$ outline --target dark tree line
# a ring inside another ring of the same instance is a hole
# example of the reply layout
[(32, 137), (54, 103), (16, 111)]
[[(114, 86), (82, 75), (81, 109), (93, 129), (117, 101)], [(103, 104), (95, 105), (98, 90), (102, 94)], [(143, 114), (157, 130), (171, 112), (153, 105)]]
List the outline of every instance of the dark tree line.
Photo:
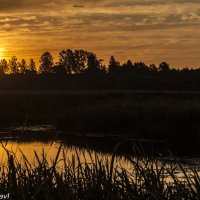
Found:
[(102, 72), (107, 74), (132, 73), (161, 73), (178, 72), (182, 72), (187, 73), (195, 71), (200, 71), (200, 69), (187, 69), (189, 68), (178, 69), (170, 68), (169, 63), (163, 62), (158, 66), (152, 64), (148, 66), (144, 62), (139, 62), (133, 63), (130, 59), (125, 63), (121, 64), (112, 55), (109, 61), (108, 66), (105, 66), (102, 59), (97, 58), (96, 54), (87, 51), (81, 50), (75, 50), (67, 49), (69, 50), (64, 50), (59, 53), (59, 58), (58, 62), (54, 63), (54, 59), (50, 52), (44, 52), (39, 60), (40, 64), (39, 68), (37, 68), (34, 60), (32, 59), (27, 63), (25, 59), (18, 61), (17, 57), (15, 56), (8, 60), (8, 61), (4, 59), (0, 60), (0, 74), (58, 74), (62, 75), (66, 74), (71, 75), (75, 74), (92, 73), (97, 73)]
[(114, 56), (111, 56), (107, 65), (104, 64), (103, 60), (98, 58), (94, 53), (82, 50), (72, 50), (68, 49), (60, 52), (58, 61), (54, 63), (54, 59), (50, 52), (44, 52), (41, 56), (39, 62), (39, 66), (36, 66), (36, 62), (32, 59), (26, 61), (25, 59), (19, 60), (14, 56), (8, 60), (4, 59), (0, 60), (0, 83), (0, 90), (15, 89), (22, 89), (27, 90), (31, 89), (42, 90), (50, 89), (61, 90), (79, 90), (90, 89), (94, 90), (98, 89), (133, 90), (200, 90), (200, 68), (193, 69), (191, 68), (176, 69), (171, 67), (168, 63), (164, 62), (160, 63), (157, 67), (155, 64), (147, 65), (143, 62), (133, 62), (130, 60), (124, 63), (120, 63)]

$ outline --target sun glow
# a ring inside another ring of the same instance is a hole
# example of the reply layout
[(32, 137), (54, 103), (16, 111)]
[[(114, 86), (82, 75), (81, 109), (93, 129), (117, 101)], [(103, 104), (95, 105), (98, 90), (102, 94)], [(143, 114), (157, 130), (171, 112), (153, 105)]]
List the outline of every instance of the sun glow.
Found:
[(0, 60), (3, 59), (4, 55), (4, 49), (2, 48), (0, 48)]

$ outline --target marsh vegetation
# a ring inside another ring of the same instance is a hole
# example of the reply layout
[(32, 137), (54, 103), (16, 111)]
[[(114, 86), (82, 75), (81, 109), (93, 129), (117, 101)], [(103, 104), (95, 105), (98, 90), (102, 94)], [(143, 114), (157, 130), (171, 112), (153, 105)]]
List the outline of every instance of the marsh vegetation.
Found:
[(50, 124), (56, 126), (56, 131), (60, 131), (64, 133), (76, 133), (100, 135), (103, 134), (111, 135), (128, 136), (138, 139), (144, 138), (162, 140), (187, 140), (194, 141), (199, 138), (200, 93), (180, 92), (155, 92), (111, 91), (69, 92), (60, 91), (54, 92), (44, 92), (6, 92), (0, 93), (0, 123), (1, 128), (20, 126), (26, 125), (27, 126), (43, 124)]
[(177, 199), (200, 199), (199, 186), (200, 184), (199, 169), (197, 165), (190, 165), (182, 164), (179, 160), (175, 158), (171, 162), (163, 157), (146, 156), (143, 151), (136, 147), (135, 151), (142, 153), (140, 157), (134, 156), (134, 150), (132, 156), (124, 157), (126, 164), (122, 164), (117, 155), (117, 147), (114, 149), (112, 154), (101, 156), (97, 153), (91, 152), (89, 149), (82, 152), (82, 154), (76, 149), (73, 154), (67, 154), (62, 145), (59, 145), (55, 154), (51, 160), (47, 157), (48, 152), (34, 152), (33, 156), (35, 161), (30, 160), (23, 151), (18, 150), (21, 155), (21, 160), (16, 154), (16, 152), (11, 151), (6, 148), (6, 143), (1, 143), (1, 147), (4, 149), (7, 163), (1, 163), (0, 178), (0, 191), (3, 195), (9, 193), (11, 199), (36, 199), (40, 200), (51, 199), (78, 199), (82, 200), (105, 199), (109, 200), (124, 199), (128, 199), (133, 200), (138, 199)]

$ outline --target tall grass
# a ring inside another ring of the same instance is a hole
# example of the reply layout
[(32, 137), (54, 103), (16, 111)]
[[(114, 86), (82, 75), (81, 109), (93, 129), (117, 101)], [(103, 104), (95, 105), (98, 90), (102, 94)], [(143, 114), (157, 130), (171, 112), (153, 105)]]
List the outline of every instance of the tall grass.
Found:
[(128, 157), (128, 162), (132, 164), (130, 169), (126, 169), (119, 164), (115, 165), (116, 155), (116, 148), (111, 158), (102, 159), (96, 155), (92, 156), (89, 151), (90, 158), (89, 162), (85, 157), (85, 161), (81, 162), (78, 152), (70, 158), (66, 155), (62, 145), (59, 148), (56, 156), (52, 162), (48, 161), (44, 151), (40, 157), (36, 151), (35, 156), (36, 162), (32, 165), (22, 152), (22, 160), (18, 161), (14, 153), (10, 152), (4, 147), (8, 157), (8, 164), (4, 165), (3, 162), (0, 169), (0, 194), (5, 194), (10, 193), (10, 199), (20, 199), (57, 200), (61, 199), (66, 200), (70, 199), (91, 200), (97, 199), (114, 200), (123, 199), (128, 200), (153, 199), (157, 200), (166, 199), (192, 199), (200, 199), (200, 177), (197, 169), (184, 166), (177, 160), (171, 164), (161, 158), (147, 157)]

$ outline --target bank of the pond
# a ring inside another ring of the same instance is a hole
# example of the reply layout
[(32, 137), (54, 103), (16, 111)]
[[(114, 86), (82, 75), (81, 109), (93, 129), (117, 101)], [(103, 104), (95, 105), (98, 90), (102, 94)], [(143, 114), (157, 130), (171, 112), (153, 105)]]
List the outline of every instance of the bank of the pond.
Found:
[(0, 93), (0, 127), (29, 126), (36, 124), (52, 124), (56, 126), (56, 130), (67, 132), (86, 133), (114, 135), (120, 135), (121, 137), (130, 136), (139, 139), (174, 140), (178, 141), (183, 140), (190, 142), (200, 140), (200, 93), (190, 92), (138, 92), (128, 91), (124, 92), (120, 91), (104, 91), (100, 92), (96, 91), (80, 92), (57, 92), (20, 92)]
[[(13, 129), (8, 132), (0, 132), (0, 142), (11, 141), (21, 143), (36, 142), (40, 142), (51, 143), (55, 141), (60, 141), (64, 144), (68, 146), (72, 146), (74, 145), (79, 148), (89, 148), (93, 150), (98, 152), (111, 153), (114, 147), (118, 144), (120, 144), (118, 153), (122, 155), (130, 155), (134, 149), (135, 145), (142, 147), (145, 152), (145, 154), (150, 155), (158, 156), (160, 155), (167, 156), (170, 154), (181, 157), (186, 157), (184, 156), (193, 157), (200, 157), (199, 141), (197, 140), (192, 141), (182, 140), (167, 140), (145, 139), (135, 138), (131, 136), (132, 135), (127, 136), (108, 134), (81, 133), (71, 132), (55, 131), (55, 127), (48, 125), (41, 125), (41, 127), (37, 125), (38, 126), (24, 127), (18, 127)], [(136, 151), (134, 155), (140, 155)]]

